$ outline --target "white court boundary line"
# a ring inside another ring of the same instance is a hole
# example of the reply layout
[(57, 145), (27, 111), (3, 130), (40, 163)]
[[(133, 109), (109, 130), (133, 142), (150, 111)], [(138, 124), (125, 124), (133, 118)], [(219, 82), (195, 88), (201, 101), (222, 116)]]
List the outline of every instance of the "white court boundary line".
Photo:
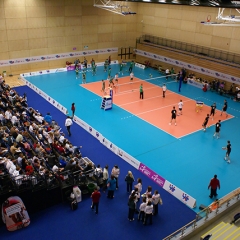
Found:
[[(136, 113), (137, 116), (140, 115), (151, 112), (159, 110), (165, 108), (172, 106), (175, 106), (177, 103), (174, 105), (175, 104), (168, 105), (158, 108), (157, 108), (150, 110), (137, 114)], [(185, 102), (185, 103), (191, 101), (195, 101), (191, 99), (188, 100), (184, 101), (183, 100), (183, 104)]]
[[(118, 93), (115, 94), (115, 96), (125, 95), (126, 94), (135, 92), (140, 89), (138, 88), (133, 88), (135, 89), (125, 91)], [(157, 85), (156, 87), (144, 88), (144, 92), (146, 90), (157, 88)]]
[[(139, 117), (140, 119), (154, 127), (166, 133), (176, 139), (180, 139), (175, 136), (156, 126), (149, 122), (144, 119), (143, 119), (140, 117)], [(118, 105), (113, 102), (113, 104), (125, 111), (129, 113), (129, 114), (133, 116), (137, 117), (139, 116), (137, 116), (134, 114), (133, 114), (127, 110)], [(90, 90), (86, 88), (85, 89), (93, 93), (93, 94), (97, 94), (91, 90)], [(102, 99), (102, 98), (100, 95), (99, 97)], [(82, 87), (81, 84), (80, 87)]]
[[(149, 98), (145, 98), (142, 100), (134, 101), (123, 104), (118, 105), (121, 106), (123, 106), (128, 105), (139, 102), (142, 102), (144, 100), (145, 101), (146, 100), (150, 100), (156, 98), (162, 98), (162, 96), (158, 96), (160, 95), (153, 97)], [(168, 96), (175, 93), (172, 93), (174, 92), (167, 94), (165, 95)]]

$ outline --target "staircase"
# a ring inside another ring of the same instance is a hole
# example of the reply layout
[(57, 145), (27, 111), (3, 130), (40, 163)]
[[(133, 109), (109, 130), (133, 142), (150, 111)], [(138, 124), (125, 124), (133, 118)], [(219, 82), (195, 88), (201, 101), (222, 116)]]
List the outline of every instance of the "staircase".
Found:
[(209, 240), (240, 240), (240, 227), (238, 227), (233, 224), (232, 225), (229, 223), (222, 222), (207, 232), (203, 235), (201, 237), (202, 240), (205, 239), (203, 238), (209, 234), (211, 234), (212, 235)]

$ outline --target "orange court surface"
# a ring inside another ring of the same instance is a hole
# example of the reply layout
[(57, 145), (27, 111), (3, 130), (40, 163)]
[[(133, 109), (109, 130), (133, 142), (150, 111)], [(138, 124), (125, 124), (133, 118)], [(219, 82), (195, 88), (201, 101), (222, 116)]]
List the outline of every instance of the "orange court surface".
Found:
[[(183, 137), (197, 131), (202, 130), (202, 125), (207, 114), (210, 114), (211, 106), (204, 105), (200, 111), (196, 112), (196, 100), (190, 99), (172, 91), (167, 90), (165, 99), (162, 96), (162, 87), (156, 85), (138, 78), (134, 77), (133, 82), (130, 84), (130, 77), (122, 77), (118, 79), (118, 86), (113, 88), (113, 103), (118, 106), (154, 126), (177, 138)], [(102, 97), (103, 96), (102, 87), (102, 81), (92, 83), (82, 84), (81, 86)], [(172, 125), (168, 125), (171, 119), (171, 112), (174, 105), (178, 114), (178, 104), (181, 99), (183, 103), (182, 114), (183, 115), (177, 116), (176, 121), (177, 125), (176, 127), (172, 121)], [(216, 110), (214, 120), (210, 117), (208, 122), (208, 126), (215, 125), (218, 120), (223, 121), (234, 117), (232, 115), (228, 115), (227, 119), (225, 113), (220, 117), (221, 111)], [(140, 99), (140, 84), (143, 84), (144, 99)], [(109, 83), (107, 80), (105, 80), (106, 90)]]

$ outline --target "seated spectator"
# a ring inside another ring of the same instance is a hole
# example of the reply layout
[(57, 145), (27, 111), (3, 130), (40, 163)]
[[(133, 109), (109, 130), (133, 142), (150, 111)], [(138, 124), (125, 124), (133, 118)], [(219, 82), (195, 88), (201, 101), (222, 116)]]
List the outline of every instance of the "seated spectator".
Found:
[(44, 118), (45, 122), (46, 121), (50, 126), (52, 122), (52, 115), (51, 117), (50, 113), (47, 113), (45, 117)]
[(40, 162), (38, 158), (35, 158), (33, 161), (33, 165), (36, 170), (39, 170), (40, 168)]
[(52, 170), (54, 173), (58, 173), (64, 170), (64, 168), (59, 168), (58, 166), (54, 165), (52, 169)]
[(18, 143), (23, 141), (23, 136), (19, 131), (18, 134), (15, 140), (16, 140), (17, 144)]
[(72, 158), (66, 165), (64, 169), (65, 171), (69, 171), (67, 170), (72, 171), (74, 167), (76, 164), (76, 163)]
[(33, 167), (27, 160), (26, 163), (27, 164), (25, 168), (26, 175), (31, 175), (35, 172), (34, 171)]
[(84, 172), (89, 172), (87, 171), (93, 170), (93, 167), (92, 163), (88, 163), (86, 167), (84, 168)]
[(11, 147), (10, 146), (10, 151), (12, 155), (18, 154), (22, 152), (21, 151), (19, 147), (18, 147), (16, 142), (15, 141)]

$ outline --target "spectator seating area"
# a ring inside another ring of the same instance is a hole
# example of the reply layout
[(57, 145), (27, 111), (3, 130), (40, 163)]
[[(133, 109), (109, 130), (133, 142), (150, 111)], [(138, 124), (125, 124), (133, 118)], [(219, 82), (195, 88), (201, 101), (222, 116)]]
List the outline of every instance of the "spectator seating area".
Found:
[(30, 193), (43, 190), (50, 191), (55, 188), (59, 189), (63, 197), (64, 195), (64, 190), (70, 189), (74, 186), (79, 186), (83, 194), (91, 193), (92, 189), (89, 186), (102, 184), (102, 173), (101, 169), (97, 171), (93, 162), (88, 157), (83, 157), (80, 150), (82, 146), (73, 146), (69, 140), (65, 137), (56, 121), (54, 121), (49, 113), (44, 117), (36, 110), (28, 106), (26, 94), (19, 96), (17, 92), (8, 86), (2, 78), (0, 81), (0, 200), (3, 201), (10, 193), (18, 195), (26, 192)]

